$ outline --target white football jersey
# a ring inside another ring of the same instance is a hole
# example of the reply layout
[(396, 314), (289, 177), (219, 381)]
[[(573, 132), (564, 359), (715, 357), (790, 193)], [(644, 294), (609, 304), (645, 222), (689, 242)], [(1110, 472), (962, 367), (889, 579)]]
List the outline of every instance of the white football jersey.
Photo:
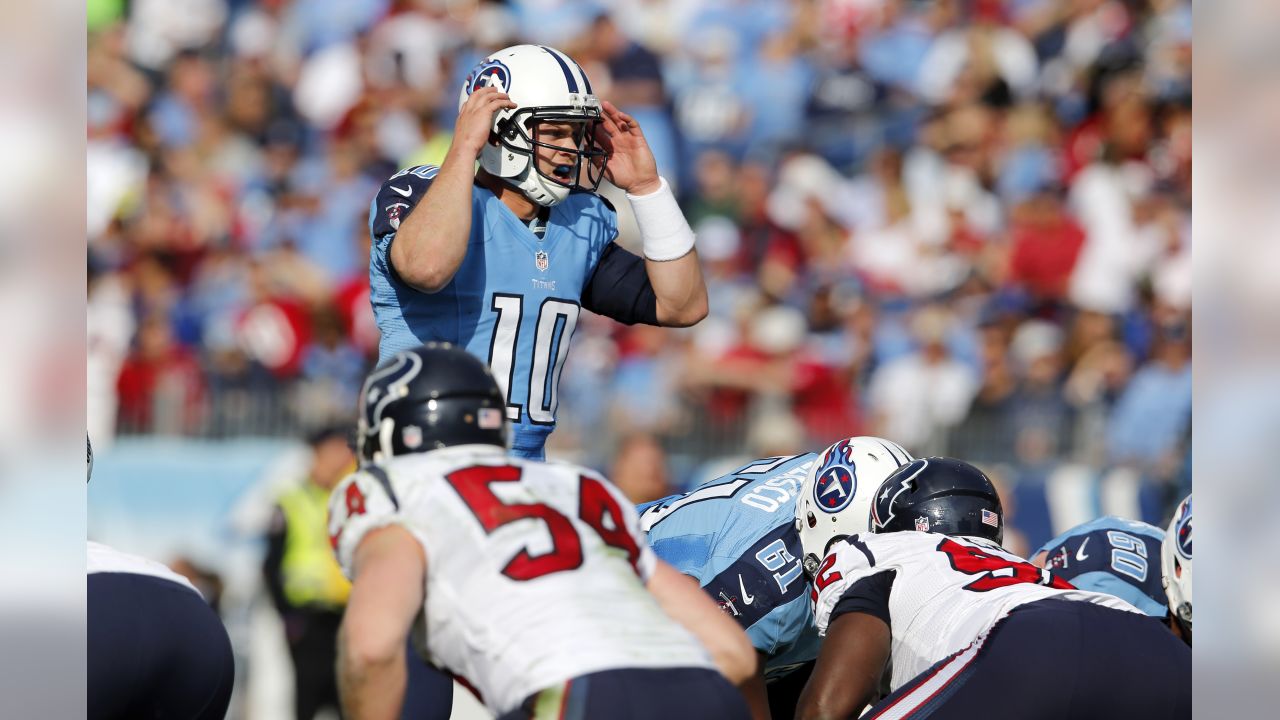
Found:
[(199, 594), (199, 592), (189, 580), (161, 563), (138, 556), (126, 553), (96, 542), (87, 541), (87, 574), (102, 573), (125, 573), (150, 576), (168, 580), (183, 586)]
[(992, 543), (915, 531), (860, 535), (833, 544), (818, 573), (812, 595), (820, 635), (826, 635), (833, 610), (849, 588), (859, 581), (885, 571), (896, 571), (889, 595), (892, 670), (891, 687), (895, 690), (937, 662), (965, 648), (1017, 606), (1050, 597), (1083, 601), (1138, 613), (1137, 609), (1114, 596), (1078, 590)]
[(645, 587), (657, 561), (638, 529), (638, 518), (631, 503), (597, 473), (571, 464), (535, 462), (508, 457), (500, 447), (470, 445), (395, 458), (385, 465), (361, 469), (336, 487), (330, 499), (330, 533), (344, 572), (352, 578), (352, 558), (364, 534), (389, 523), (403, 525), (421, 542), (427, 558), (425, 646), (432, 662), (467, 681), (496, 715), (515, 709), (527, 696), (585, 674), (619, 668), (714, 667), (707, 653), (694, 637), (666, 615)]

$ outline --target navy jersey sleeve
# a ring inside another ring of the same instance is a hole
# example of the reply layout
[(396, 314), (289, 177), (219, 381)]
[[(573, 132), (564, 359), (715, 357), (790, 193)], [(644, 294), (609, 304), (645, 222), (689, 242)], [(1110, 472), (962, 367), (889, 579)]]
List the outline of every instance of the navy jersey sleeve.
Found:
[(656, 310), (656, 295), (648, 278), (643, 259), (613, 243), (609, 243), (603, 250), (592, 276), (583, 290), (581, 300), (583, 307), (598, 314), (606, 316), (628, 325), (639, 323), (650, 325), (658, 325)]
[(372, 242), (371, 253), (383, 259), (390, 268), (389, 247), (401, 224), (426, 193), (438, 171), (438, 166), (416, 166), (402, 170), (382, 184), (370, 209), (369, 225)]
[(897, 571), (887, 570), (860, 579), (847, 589), (831, 612), (830, 621), (843, 614), (853, 612), (865, 613), (881, 619), (891, 628), (889, 605), (890, 594)]

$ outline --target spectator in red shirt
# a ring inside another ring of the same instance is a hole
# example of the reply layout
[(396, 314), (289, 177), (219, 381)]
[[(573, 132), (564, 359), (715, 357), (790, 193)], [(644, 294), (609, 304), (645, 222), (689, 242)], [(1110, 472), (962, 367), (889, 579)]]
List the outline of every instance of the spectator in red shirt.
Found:
[(119, 398), (119, 426), (124, 429), (165, 434), (190, 432), (198, 425), (203, 389), (200, 367), (193, 354), (176, 342), (169, 321), (161, 315), (151, 315), (145, 319), (138, 330), (134, 348), (124, 362), (117, 380), (117, 390)]
[(1015, 206), (1011, 214), (1011, 254), (1009, 268), (1009, 282), (1023, 286), (1037, 303), (1057, 303), (1064, 299), (1085, 238), (1082, 229), (1066, 212), (1056, 188), (1046, 185), (1025, 201)]
[(786, 306), (776, 305), (756, 313), (749, 326), (749, 337), (694, 374), (693, 383), (715, 388), (709, 406), (713, 419), (725, 422), (740, 418), (756, 404), (764, 408), (772, 401), (781, 401), (804, 425), (812, 445), (854, 433), (860, 425), (853, 401), (853, 393), (846, 375), (824, 362), (805, 345), (808, 327), (804, 313)]

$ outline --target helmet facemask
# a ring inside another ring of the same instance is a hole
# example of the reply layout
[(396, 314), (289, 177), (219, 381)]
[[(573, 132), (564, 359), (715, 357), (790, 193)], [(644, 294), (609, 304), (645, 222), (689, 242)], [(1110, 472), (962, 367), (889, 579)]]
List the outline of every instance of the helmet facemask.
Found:
[[(609, 153), (599, 142), (598, 131), (602, 118), (597, 100), (587, 95), (581, 104), (569, 106), (520, 108), (497, 120), (495, 124), (499, 145), (486, 147), (486, 153), (501, 153), (498, 173), (485, 162), (485, 167), (525, 193), (532, 201), (544, 206), (551, 206), (563, 201), (574, 190), (596, 191), (603, 179)], [(502, 171), (512, 172), (517, 166), (520, 170), (509, 175), (500, 175)], [(574, 96), (575, 101), (584, 96)]]

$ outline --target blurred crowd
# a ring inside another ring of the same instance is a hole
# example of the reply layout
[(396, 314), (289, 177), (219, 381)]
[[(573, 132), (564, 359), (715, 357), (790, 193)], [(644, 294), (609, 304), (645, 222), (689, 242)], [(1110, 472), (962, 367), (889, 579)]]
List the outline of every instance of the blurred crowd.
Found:
[[(173, 433), (218, 437), (289, 434), (352, 415), (362, 377), (376, 355), (377, 333), (368, 302), (368, 208), (379, 183), (403, 166), (441, 161), (449, 144), (462, 79), (485, 53), (522, 41), (558, 45), (585, 66), (597, 93), (638, 118), (695, 231), (712, 301), (710, 317), (687, 331), (624, 327), (591, 315), (578, 324), (550, 450), (635, 479), (635, 500), (701, 479), (726, 455), (757, 457), (815, 449), (840, 436), (869, 432), (890, 437), (919, 455), (944, 452), (1002, 468), (1013, 485), (1067, 464), (1099, 473), (1125, 467), (1167, 502), (1188, 488), (1191, 405), (1191, 2), (1185, 0), (514, 0), (89, 0), (88, 58), (90, 434)], [(658, 462), (670, 469), (666, 479), (641, 470)]]

